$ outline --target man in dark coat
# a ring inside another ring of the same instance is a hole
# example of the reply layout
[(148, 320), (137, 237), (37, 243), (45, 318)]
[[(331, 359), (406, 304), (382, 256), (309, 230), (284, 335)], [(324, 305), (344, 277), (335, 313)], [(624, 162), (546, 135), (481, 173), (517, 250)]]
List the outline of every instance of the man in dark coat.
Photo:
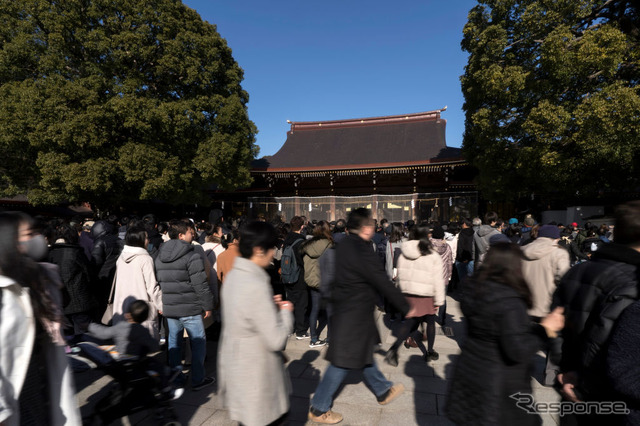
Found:
[(374, 317), (374, 309), (380, 293), (404, 314), (408, 314), (409, 306), (403, 295), (390, 281), (370, 242), (375, 229), (369, 209), (360, 208), (351, 212), (347, 224), (350, 233), (336, 247), (336, 275), (331, 294), (331, 298), (333, 310), (331, 318), (331, 341), (326, 357), (330, 364), (317, 388), (310, 407), (309, 419), (318, 423), (333, 424), (340, 422), (343, 418), (340, 414), (330, 411), (335, 393), (350, 370), (363, 370), (364, 379), (375, 394), (379, 403), (383, 405), (390, 402), (402, 393), (405, 388), (401, 385), (394, 385), (385, 378), (374, 362), (373, 355), (374, 347), (380, 340)]
[[(605, 244), (596, 251), (590, 260), (575, 266), (564, 276), (554, 295), (552, 306), (565, 306), (566, 324), (562, 334), (563, 341), (561, 355), (555, 354), (555, 359), (560, 361), (561, 373), (558, 378), (563, 396), (570, 401), (610, 401), (615, 394), (610, 381), (606, 376), (606, 353), (611, 333), (615, 323), (625, 309), (640, 298), (639, 286), (640, 256), (640, 201), (634, 201), (619, 206), (616, 211), (615, 239), (613, 243)], [(596, 415), (586, 416), (565, 416), (561, 418), (562, 424), (613, 424), (611, 416), (605, 418)]]

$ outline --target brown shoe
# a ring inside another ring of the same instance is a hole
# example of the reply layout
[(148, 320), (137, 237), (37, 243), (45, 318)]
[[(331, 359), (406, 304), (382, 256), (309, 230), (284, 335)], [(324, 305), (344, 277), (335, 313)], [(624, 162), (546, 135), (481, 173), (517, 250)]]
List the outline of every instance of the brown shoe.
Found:
[(379, 405), (385, 405), (389, 403), (395, 399), (399, 396), (404, 392), (405, 388), (403, 384), (396, 384), (391, 387), (383, 397), (382, 400), (378, 400)]
[(308, 419), (316, 423), (329, 424), (335, 424), (339, 423), (343, 420), (343, 416), (340, 414), (330, 410), (317, 416), (310, 411), (308, 414)]

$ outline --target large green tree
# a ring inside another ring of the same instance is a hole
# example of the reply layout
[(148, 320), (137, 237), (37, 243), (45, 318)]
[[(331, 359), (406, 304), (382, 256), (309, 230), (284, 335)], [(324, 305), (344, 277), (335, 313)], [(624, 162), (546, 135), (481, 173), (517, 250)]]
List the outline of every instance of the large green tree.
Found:
[(489, 199), (507, 199), (532, 192), (543, 193), (593, 195), (637, 190), (640, 176), (640, 98), (638, 88), (640, 77), (640, 2), (633, 0), (482, 0), (470, 11), (463, 35), (462, 48), (470, 54), (464, 74), (461, 78), (466, 119), (462, 152), (479, 170), (479, 186)]
[(249, 120), (247, 110), (248, 95), (241, 87), (243, 72), (232, 56), (231, 50), (212, 24), (203, 21), (197, 13), (176, 0), (133, 1), (129, 0), (0, 0), (0, 196), (26, 193), (33, 204), (84, 200), (103, 203), (136, 200), (162, 199), (171, 202), (200, 201), (205, 188), (215, 183), (221, 188), (230, 190), (250, 183), (249, 164), (257, 153), (254, 124)]

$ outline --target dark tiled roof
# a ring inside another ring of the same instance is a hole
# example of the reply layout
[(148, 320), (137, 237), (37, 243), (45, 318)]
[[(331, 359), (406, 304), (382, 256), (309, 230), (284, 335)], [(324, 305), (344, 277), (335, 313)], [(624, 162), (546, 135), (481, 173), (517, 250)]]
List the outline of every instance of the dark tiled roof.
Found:
[(253, 165), (255, 169), (279, 170), (340, 169), (348, 167), (380, 167), (427, 163), (461, 158), (460, 149), (447, 147), (445, 141), (446, 120), (440, 119), (440, 111), (432, 111), (427, 113), (337, 121), (291, 123), (291, 129), (287, 134), (287, 141), (276, 154), (254, 161)]

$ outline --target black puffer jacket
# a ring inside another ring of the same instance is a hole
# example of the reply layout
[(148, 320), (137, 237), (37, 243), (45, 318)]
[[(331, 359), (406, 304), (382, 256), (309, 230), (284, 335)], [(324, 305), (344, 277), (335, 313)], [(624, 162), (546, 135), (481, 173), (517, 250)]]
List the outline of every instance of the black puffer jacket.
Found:
[(97, 221), (91, 229), (91, 236), (93, 240), (93, 247), (91, 253), (92, 259), (98, 272), (100, 278), (112, 277), (115, 270), (115, 261), (109, 262), (106, 268), (103, 268), (108, 260), (115, 258), (116, 260), (123, 248), (123, 241), (119, 239), (112, 225), (104, 221)]
[(449, 394), (447, 400), (446, 412), (451, 420), (460, 425), (533, 425), (540, 424), (540, 418), (517, 407), (517, 401), (509, 396), (519, 393), (531, 394), (531, 374), (533, 357), (547, 339), (543, 326), (531, 322), (524, 299), (513, 289), (505, 285), (492, 282), (484, 282), (468, 287), (463, 296), (461, 307), (468, 322), (468, 336), (462, 345), (460, 358), (456, 364)]
[(605, 353), (608, 340), (615, 322), (624, 310), (639, 298), (638, 283), (638, 266), (640, 266), (640, 253), (622, 245), (611, 243), (605, 244), (594, 253), (591, 260), (573, 267), (563, 278), (554, 295), (552, 309), (558, 306), (564, 306), (566, 321), (562, 335), (563, 341), (561, 354), (554, 354), (552, 359), (559, 363), (562, 371), (577, 371), (580, 377), (579, 391), (586, 400), (603, 400), (611, 391), (605, 376)]
[(202, 257), (194, 250), (194, 246), (184, 241), (173, 239), (162, 244), (155, 262), (157, 278), (163, 293), (163, 315), (172, 318), (197, 315), (213, 309), (213, 297), (209, 288), (206, 274)]
[(81, 246), (70, 244), (54, 244), (49, 253), (49, 262), (58, 265), (62, 280), (70, 298), (69, 304), (65, 306), (64, 313), (67, 315), (91, 311), (97, 307), (97, 303), (92, 286), (92, 277), (91, 266)]

